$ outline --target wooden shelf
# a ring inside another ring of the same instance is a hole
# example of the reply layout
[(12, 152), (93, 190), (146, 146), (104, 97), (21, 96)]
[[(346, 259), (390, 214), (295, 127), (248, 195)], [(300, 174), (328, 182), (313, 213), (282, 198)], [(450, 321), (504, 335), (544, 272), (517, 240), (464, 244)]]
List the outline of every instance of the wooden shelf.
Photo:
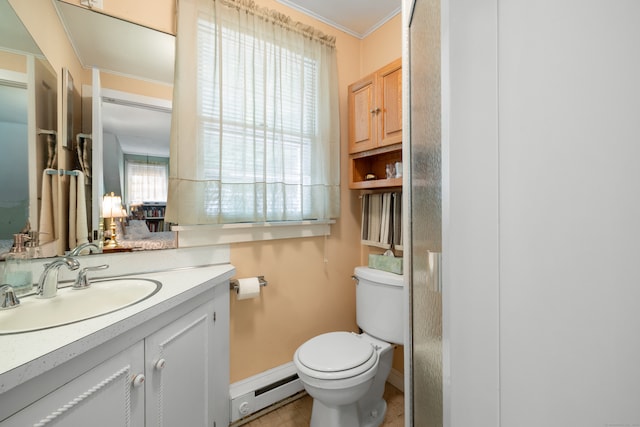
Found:
[[(402, 162), (402, 60), (398, 59), (373, 73), (351, 84), (348, 89), (349, 95), (349, 189), (377, 189), (402, 187), (402, 178), (387, 178), (387, 165), (395, 165)], [(365, 179), (373, 174), (374, 179)]]
[[(386, 165), (402, 162), (402, 144), (398, 143), (390, 146), (383, 147), (354, 154), (349, 156), (350, 176), (349, 189), (364, 189), (394, 187), (402, 187), (402, 177), (386, 179)], [(374, 174), (379, 179), (369, 180), (365, 180), (366, 174)]]
[(384, 249), (394, 246), (391, 242), (402, 243), (397, 234), (401, 227), (402, 209), (402, 200), (401, 196), (403, 185), (402, 169), (396, 174), (396, 167), (400, 168), (403, 161), (402, 144), (402, 63), (399, 59), (350, 85), (348, 89), (349, 127), (348, 149), (349, 189), (360, 190), (362, 216), (361, 241), (363, 245)]
[(366, 181), (354, 182), (350, 184), (350, 189), (370, 189), (383, 188), (398, 187), (402, 187), (403, 183), (402, 178), (392, 178), (390, 179), (382, 179), (372, 180)]

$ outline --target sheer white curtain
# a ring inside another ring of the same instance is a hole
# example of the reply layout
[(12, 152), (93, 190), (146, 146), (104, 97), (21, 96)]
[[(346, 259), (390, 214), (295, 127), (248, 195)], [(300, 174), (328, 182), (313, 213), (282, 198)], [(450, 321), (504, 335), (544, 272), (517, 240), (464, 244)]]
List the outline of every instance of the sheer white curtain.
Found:
[(337, 70), (334, 38), (325, 36), (276, 12), (257, 7), (247, 0), (179, 0), (172, 131), (171, 140), (169, 198), (166, 215), (170, 221), (182, 224), (199, 224), (276, 221), (337, 218), (339, 214), (339, 162), (340, 142)]
[(151, 201), (157, 201), (161, 202), (167, 200), (168, 186), (167, 188), (168, 178), (167, 163), (153, 163), (130, 161), (126, 161), (126, 202), (128, 205)]

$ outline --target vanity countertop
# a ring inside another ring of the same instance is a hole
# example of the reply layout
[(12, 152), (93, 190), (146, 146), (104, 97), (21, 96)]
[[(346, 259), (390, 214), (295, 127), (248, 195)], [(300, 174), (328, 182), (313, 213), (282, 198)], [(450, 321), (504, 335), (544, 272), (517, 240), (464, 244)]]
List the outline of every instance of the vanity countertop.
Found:
[(131, 278), (138, 277), (159, 280), (162, 284), (161, 290), (152, 296), (136, 304), (108, 314), (71, 324), (38, 331), (16, 334), (0, 335), (0, 394), (56, 367), (82, 353), (94, 348), (127, 331), (167, 311), (231, 278), (236, 271), (231, 263), (193, 268), (177, 269), (163, 272), (125, 275)]

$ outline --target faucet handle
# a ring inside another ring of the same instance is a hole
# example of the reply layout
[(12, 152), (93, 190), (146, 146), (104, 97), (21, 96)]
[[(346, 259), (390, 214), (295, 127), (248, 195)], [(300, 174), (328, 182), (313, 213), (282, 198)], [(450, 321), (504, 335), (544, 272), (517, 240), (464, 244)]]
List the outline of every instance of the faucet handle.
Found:
[(85, 267), (81, 269), (74, 283), (73, 288), (77, 290), (89, 288), (91, 284), (87, 276), (87, 272), (90, 271), (102, 270), (108, 268), (109, 266), (107, 263), (102, 265)]
[(17, 307), (20, 303), (19, 299), (15, 294), (13, 287), (7, 284), (0, 286), (0, 310), (4, 310), (13, 308)]
[(90, 254), (94, 248), (96, 252), (100, 252), (100, 250), (99, 246), (92, 242), (87, 242), (82, 244), (81, 244), (76, 247), (69, 252), (68, 256), (79, 256), (84, 250), (88, 250)]

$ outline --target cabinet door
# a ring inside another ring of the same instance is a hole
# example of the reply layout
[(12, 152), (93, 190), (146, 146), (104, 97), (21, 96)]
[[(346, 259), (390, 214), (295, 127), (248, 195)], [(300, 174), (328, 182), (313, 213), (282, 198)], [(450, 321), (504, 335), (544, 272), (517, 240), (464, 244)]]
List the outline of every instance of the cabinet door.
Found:
[(0, 423), (0, 427), (51, 426), (80, 426), (103, 427), (125, 426), (140, 427), (144, 426), (144, 386), (133, 386), (132, 380), (138, 375), (143, 373), (144, 344), (140, 342), (78, 377)]
[(354, 83), (349, 86), (349, 153), (355, 153), (371, 149), (376, 147), (376, 118), (375, 91), (374, 76), (373, 74)]
[(399, 59), (379, 70), (377, 74), (377, 99), (379, 111), (378, 115), (378, 146), (384, 146), (398, 143), (402, 141), (402, 75), (401, 60)]
[(146, 406), (147, 425), (172, 427), (177, 426), (212, 426), (213, 422), (212, 361), (210, 357), (213, 352), (213, 302), (201, 306), (167, 326), (146, 338), (145, 343), (147, 380), (146, 385)]

